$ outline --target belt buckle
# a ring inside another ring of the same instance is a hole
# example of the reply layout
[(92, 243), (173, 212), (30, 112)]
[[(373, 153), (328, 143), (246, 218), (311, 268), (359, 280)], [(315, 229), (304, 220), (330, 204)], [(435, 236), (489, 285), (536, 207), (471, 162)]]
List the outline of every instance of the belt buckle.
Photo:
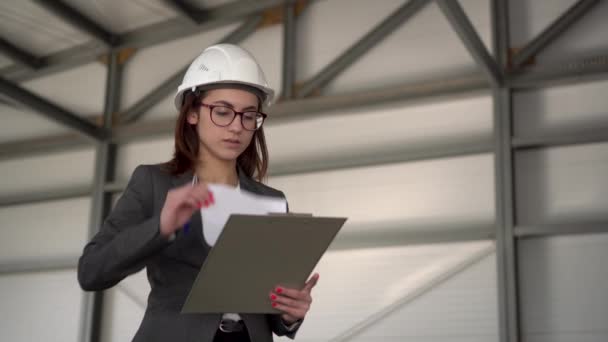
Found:
[(241, 331), (242, 329), (239, 321), (227, 320), (222, 319), (220, 322), (219, 326), (219, 330), (225, 333), (232, 333)]

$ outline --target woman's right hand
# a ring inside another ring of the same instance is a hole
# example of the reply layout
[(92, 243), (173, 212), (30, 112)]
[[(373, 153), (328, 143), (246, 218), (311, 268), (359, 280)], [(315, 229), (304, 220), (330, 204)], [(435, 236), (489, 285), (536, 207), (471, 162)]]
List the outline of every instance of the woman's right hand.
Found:
[(213, 192), (209, 191), (207, 185), (203, 183), (192, 185), (188, 184), (168, 191), (161, 213), (160, 220), (160, 232), (162, 236), (169, 237), (186, 224), (196, 210), (200, 210), (200, 208), (214, 204)]

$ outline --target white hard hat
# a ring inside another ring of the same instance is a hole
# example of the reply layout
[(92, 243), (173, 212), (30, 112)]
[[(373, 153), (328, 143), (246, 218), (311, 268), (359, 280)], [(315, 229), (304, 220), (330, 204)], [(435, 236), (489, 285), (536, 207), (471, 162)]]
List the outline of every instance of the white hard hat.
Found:
[(265, 98), (261, 99), (265, 106), (271, 105), (274, 95), (274, 91), (268, 84), (261, 68), (257, 62), (249, 52), (238, 46), (230, 44), (218, 44), (206, 48), (191, 64), (187, 70), (175, 96), (174, 103), (178, 111), (181, 109), (184, 92), (188, 90), (194, 91), (198, 87), (208, 85), (225, 84), (237, 84), (250, 86), (259, 90), (263, 93)]

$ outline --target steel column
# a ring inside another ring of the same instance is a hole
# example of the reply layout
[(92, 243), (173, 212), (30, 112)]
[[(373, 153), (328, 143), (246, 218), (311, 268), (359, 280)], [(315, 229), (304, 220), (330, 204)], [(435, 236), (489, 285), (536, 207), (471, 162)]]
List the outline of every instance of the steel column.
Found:
[[(517, 264), (516, 243), (513, 230), (515, 223), (515, 190), (513, 156), (513, 152), (511, 148), (512, 128), (512, 89), (506, 87), (494, 88), (494, 125), (495, 147), (495, 185), (496, 207), (496, 243), (497, 257), (499, 338), (500, 342), (520, 342), (518, 300)], [(495, 55), (499, 65), (503, 70), (507, 70), (507, 61), (509, 42), (509, 29), (508, 0), (492, 0), (492, 6), (493, 38)]]
[[(114, 178), (116, 146), (108, 140), (98, 143), (95, 162), (93, 191), (88, 238), (92, 238), (98, 231), (111, 208), (112, 193), (106, 192), (104, 188), (105, 184)], [(103, 292), (90, 292), (83, 295), (83, 303), (81, 327), (79, 334), (79, 341), (96, 342), (100, 341), (103, 298)], [(120, 100), (120, 90), (122, 74), (122, 68), (118, 60), (118, 51), (112, 50), (109, 55), (109, 59), (104, 109), (104, 128), (111, 129), (112, 125), (112, 118), (119, 108)]]
[(282, 76), (282, 86), (281, 97), (284, 101), (293, 98), (296, 79), (296, 47), (297, 31), (295, 7), (295, 1), (289, 1), (284, 5), (283, 16), (283, 53)]

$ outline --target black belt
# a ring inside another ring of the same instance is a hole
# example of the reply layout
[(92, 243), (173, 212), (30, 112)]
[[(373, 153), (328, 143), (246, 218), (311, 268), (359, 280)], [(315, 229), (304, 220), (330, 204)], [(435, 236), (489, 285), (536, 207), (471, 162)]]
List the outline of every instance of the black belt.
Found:
[(220, 321), (219, 328), (218, 328), (221, 332), (228, 333), (232, 333), (241, 332), (245, 330), (245, 325), (243, 321), (241, 320), (237, 321), (228, 319), (223, 319)]

